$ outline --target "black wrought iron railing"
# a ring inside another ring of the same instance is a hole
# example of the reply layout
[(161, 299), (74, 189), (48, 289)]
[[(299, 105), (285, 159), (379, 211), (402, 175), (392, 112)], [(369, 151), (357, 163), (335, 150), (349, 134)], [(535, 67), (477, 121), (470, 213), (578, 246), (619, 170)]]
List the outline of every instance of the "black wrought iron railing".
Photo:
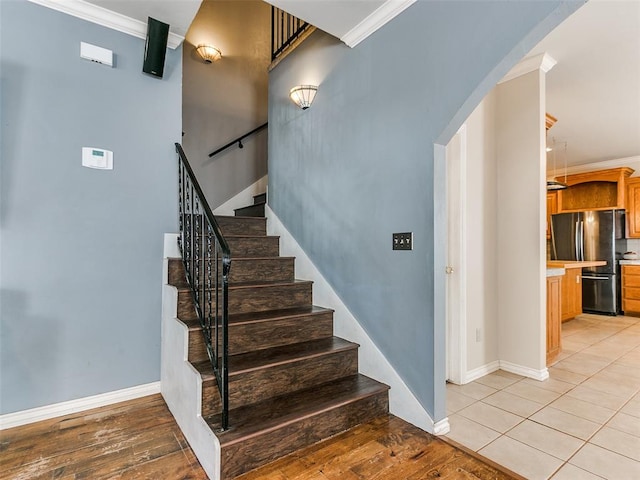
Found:
[(271, 43), (272, 61), (274, 60), (292, 44), (306, 30), (312, 25), (276, 7), (272, 6), (272, 39)]
[(229, 428), (228, 362), (228, 331), (229, 277), (231, 265), (231, 254), (229, 246), (223, 235), (180, 144), (176, 142), (175, 147), (178, 155), (179, 219), (179, 233), (178, 242), (188, 282), (202, 330), (207, 351), (217, 382), (220, 393), (222, 409), (221, 414), (221, 426), (224, 431)]
[(212, 157), (237, 144), (238, 144), (238, 148), (242, 149), (244, 147), (242, 141), (246, 138), (268, 127), (268, 122), (265, 123), (241, 136), (235, 139), (223, 146), (210, 153), (208, 156)]

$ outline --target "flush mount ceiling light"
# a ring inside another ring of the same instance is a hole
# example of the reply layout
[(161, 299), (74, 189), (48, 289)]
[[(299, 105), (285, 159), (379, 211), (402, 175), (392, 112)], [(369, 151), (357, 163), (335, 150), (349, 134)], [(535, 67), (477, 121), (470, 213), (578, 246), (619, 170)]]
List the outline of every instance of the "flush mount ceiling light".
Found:
[(294, 87), (290, 90), (290, 97), (294, 103), (304, 110), (310, 107), (315, 97), (317, 90), (317, 86), (311, 85), (302, 85)]
[(202, 58), (204, 62), (209, 64), (216, 61), (220, 59), (222, 55), (220, 50), (214, 46), (204, 45), (200, 45), (195, 49)]

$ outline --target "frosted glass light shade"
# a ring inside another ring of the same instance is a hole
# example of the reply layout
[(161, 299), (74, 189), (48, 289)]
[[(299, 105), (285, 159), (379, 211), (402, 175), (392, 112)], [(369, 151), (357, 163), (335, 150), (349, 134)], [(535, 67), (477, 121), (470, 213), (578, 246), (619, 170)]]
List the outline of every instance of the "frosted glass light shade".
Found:
[(302, 85), (294, 87), (290, 90), (290, 97), (294, 103), (304, 110), (310, 107), (314, 99), (317, 92), (317, 86), (311, 85)]
[(200, 45), (195, 49), (198, 53), (203, 59), (205, 63), (211, 63), (220, 59), (222, 55), (220, 50), (214, 46), (204, 45)]

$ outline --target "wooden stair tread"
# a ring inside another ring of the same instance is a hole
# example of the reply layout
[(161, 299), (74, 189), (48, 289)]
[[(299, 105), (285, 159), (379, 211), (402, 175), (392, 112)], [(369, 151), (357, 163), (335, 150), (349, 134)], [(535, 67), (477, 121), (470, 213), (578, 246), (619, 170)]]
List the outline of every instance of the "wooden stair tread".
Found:
[[(301, 316), (316, 315), (329, 312), (333, 312), (333, 310), (313, 305), (309, 307), (303, 307), (264, 311), (239, 314), (229, 314), (229, 325), (235, 325), (265, 322), (296, 317)], [(190, 330), (200, 330), (201, 327), (198, 319), (180, 320), (187, 325)]]
[(218, 436), (222, 449), (251, 437), (266, 433), (301, 419), (312, 417), (318, 414), (376, 394), (385, 393), (390, 387), (361, 374), (357, 374), (336, 380), (320, 385), (258, 403), (234, 409), (229, 412), (231, 429), (220, 433), (219, 415), (206, 419)]
[(267, 311), (239, 314), (234, 314), (229, 316), (229, 324), (242, 324), (255, 323), (274, 320), (297, 317), (298, 316), (315, 315), (334, 311), (334, 310), (313, 305), (308, 307), (301, 307)]
[[(247, 288), (258, 288), (278, 286), (312, 284), (312, 281), (306, 280), (295, 279), (294, 281), (274, 281), (252, 282), (237, 282), (229, 284), (229, 290), (235, 290)], [(185, 279), (185, 284), (181, 287), (176, 286), (179, 292), (189, 290), (189, 287)]]
[(247, 206), (234, 209), (234, 212), (237, 217), (247, 216), (261, 218), (265, 216), (265, 211), (266, 201), (263, 201)]
[[(249, 233), (247, 234), (223, 234), (225, 239), (233, 238), (231, 239), (241, 238), (239, 239), (246, 238), (256, 238), (260, 239), (269, 238), (280, 238), (280, 236), (274, 235), (269, 235), (253, 234)], [(204, 236), (202, 233), (196, 233), (194, 238), (200, 238)], [(229, 217), (232, 218), (262, 218), (260, 217)], [(178, 258), (180, 257), (175, 257)]]
[[(306, 359), (317, 357), (351, 349), (357, 349), (359, 345), (335, 336), (310, 341), (269, 348), (231, 356), (229, 358), (229, 376), (237, 375), (263, 368), (268, 368)], [(212, 365), (207, 361), (193, 364), (205, 380), (213, 376)]]
[[(223, 231), (223, 235), (227, 235), (224, 232), (224, 225), (228, 225), (233, 222), (244, 223), (254, 223), (254, 226), (258, 226), (255, 224), (260, 224), (261, 227), (266, 225), (266, 217), (260, 216), (230, 215), (215, 215), (216, 220)], [(241, 208), (247, 208), (246, 206)]]
[(292, 281), (271, 281), (249, 282), (240, 282), (228, 285), (231, 290), (233, 288), (236, 289), (246, 288), (263, 287), (279, 286), (290, 285), (311, 284), (314, 282), (309, 280), (296, 279)]
[(266, 218), (260, 217), (242, 216), (222, 215), (214, 215), (216, 219), (233, 219), (248, 220), (252, 221), (254, 220), (258, 220), (266, 222)]
[[(229, 235), (224, 235), (225, 238), (235, 239), (250, 238), (258, 238), (262, 239), (267, 238), (280, 238), (280, 236), (268, 235), (261, 235), (241, 234), (243, 235), (237, 234), (227, 234)], [(259, 217), (248, 217), (251, 218), (261, 218)], [(239, 217), (231, 217), (234, 218), (241, 218)]]

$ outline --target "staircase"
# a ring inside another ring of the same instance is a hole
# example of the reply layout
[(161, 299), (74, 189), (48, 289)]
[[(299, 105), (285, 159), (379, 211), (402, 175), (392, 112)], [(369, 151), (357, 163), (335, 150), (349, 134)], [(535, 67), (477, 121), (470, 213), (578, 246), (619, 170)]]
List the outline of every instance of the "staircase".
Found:
[(220, 442), (221, 479), (230, 479), (299, 449), (317, 442), (388, 412), (388, 387), (358, 373), (358, 345), (333, 335), (333, 310), (312, 305), (312, 282), (294, 279), (294, 257), (279, 257), (279, 237), (266, 236), (266, 220), (264, 216), (265, 196), (254, 196), (254, 205), (236, 210), (236, 217), (215, 217), (232, 250), (232, 265), (229, 286), (229, 429), (223, 432), (220, 428), (221, 403), (215, 377), (205, 349), (201, 331), (180, 259), (169, 259), (169, 281), (178, 291), (177, 316), (188, 328), (188, 360), (199, 373), (202, 380), (202, 415)]
[(262, 193), (254, 196), (253, 199), (253, 205), (248, 206), (236, 209), (234, 209), (235, 216), (265, 217), (266, 193)]

